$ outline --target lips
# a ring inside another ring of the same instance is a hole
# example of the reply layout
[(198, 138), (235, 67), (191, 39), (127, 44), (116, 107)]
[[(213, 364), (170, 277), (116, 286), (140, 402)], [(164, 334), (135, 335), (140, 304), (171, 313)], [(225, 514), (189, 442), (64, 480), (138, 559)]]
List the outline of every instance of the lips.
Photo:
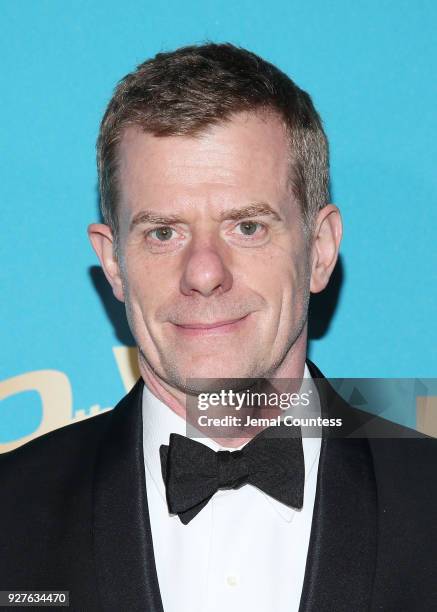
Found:
[(240, 324), (247, 319), (249, 315), (245, 315), (242, 317), (234, 319), (221, 320), (213, 322), (191, 322), (174, 324), (177, 329), (181, 332), (190, 335), (195, 335), (211, 333), (223, 333), (237, 330)]
[(239, 318), (211, 323), (189, 323), (179, 324), (178, 326), (182, 327), (186, 329), (211, 329), (235, 323), (238, 321), (242, 320), (243, 317)]

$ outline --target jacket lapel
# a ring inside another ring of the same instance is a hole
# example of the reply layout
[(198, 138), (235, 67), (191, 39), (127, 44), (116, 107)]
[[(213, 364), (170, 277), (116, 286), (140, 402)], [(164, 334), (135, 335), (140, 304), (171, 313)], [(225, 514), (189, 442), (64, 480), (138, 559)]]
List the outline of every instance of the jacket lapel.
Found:
[(159, 612), (163, 611), (153, 551), (153, 546), (146, 491), (142, 438), (142, 399), (143, 383), (141, 378), (131, 391), (113, 410), (100, 444), (95, 472), (94, 493), (94, 550), (99, 593), (103, 611), (116, 612), (122, 610)]
[[(146, 491), (142, 438), (142, 397), (143, 383), (141, 378), (132, 390), (113, 410), (100, 444), (95, 471), (94, 496), (94, 550), (100, 600), (105, 611), (114, 612), (124, 609), (141, 612), (163, 612), (153, 550), (153, 546)], [(370, 450), (366, 439), (333, 439), (324, 431), (319, 466), (317, 489), (305, 576), (299, 612), (363, 612), (370, 609), (372, 585), (376, 559), (376, 486)], [(336, 413), (355, 409), (344, 405), (316, 367), (308, 361), (308, 366), (319, 391), (323, 416), (332, 416), (334, 404)]]
[[(328, 437), (328, 432), (324, 430), (320, 458), (317, 489), (305, 577), (299, 612), (326, 612), (334, 610), (338, 612), (363, 612), (370, 609), (373, 579), (376, 562), (377, 522), (376, 484), (369, 444), (365, 438), (344, 439)], [(308, 361), (308, 366), (319, 392), (321, 402), (322, 416), (333, 416), (333, 405), (336, 415), (348, 409), (313, 364)]]

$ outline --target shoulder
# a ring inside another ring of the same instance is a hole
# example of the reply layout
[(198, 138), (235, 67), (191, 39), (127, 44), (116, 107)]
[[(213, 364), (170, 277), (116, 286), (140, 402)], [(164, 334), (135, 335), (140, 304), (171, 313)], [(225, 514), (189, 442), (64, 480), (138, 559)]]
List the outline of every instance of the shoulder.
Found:
[(112, 410), (76, 423), (68, 425), (45, 434), (12, 451), (0, 455), (0, 481), (3, 488), (10, 484), (13, 488), (28, 481), (34, 482), (41, 477), (47, 482), (55, 479), (78, 462), (82, 463), (91, 460), (99, 440), (112, 417)]
[(346, 438), (357, 438), (366, 439), (373, 464), (376, 482), (381, 491), (385, 490), (389, 496), (404, 496), (407, 486), (422, 496), (433, 497), (437, 504), (437, 481), (436, 477), (437, 463), (437, 440), (412, 429), (351, 406), (337, 393), (315, 364), (307, 360), (310, 372), (317, 385), (322, 405), (328, 415), (335, 415), (342, 419), (343, 425), (340, 432), (330, 430), (326, 434)]
[(0, 455), (0, 481), (3, 487), (9, 483), (13, 488), (17, 486), (18, 482), (22, 484), (32, 484), (38, 479), (48, 483), (65, 477), (70, 470), (76, 473), (81, 470), (87, 470), (87, 464), (93, 463), (100, 443), (113, 423), (121, 422), (134, 401), (138, 401), (142, 391), (142, 384), (139, 380), (130, 393), (123, 397), (114, 409), (76, 423), (70, 424), (43, 435), (12, 451)]
[(423, 482), (434, 490), (437, 498), (436, 472), (437, 468), (437, 439), (426, 436), (405, 428), (403, 434), (410, 434), (403, 437), (381, 438), (368, 438), (376, 472), (390, 477), (393, 482), (402, 482), (405, 487), (408, 481), (413, 487)]
[[(437, 515), (437, 481), (436, 477), (437, 459), (437, 439), (425, 435), (415, 430), (373, 415), (370, 420), (364, 423), (361, 431), (367, 441), (373, 467), (379, 507), (384, 514), (387, 521), (392, 521), (393, 525), (401, 522), (406, 525), (413, 518), (416, 522), (421, 516), (425, 526), (433, 516)], [(434, 527), (434, 542), (437, 538), (437, 532)], [(426, 525), (424, 535), (430, 531)], [(420, 529), (417, 524), (414, 529)]]
[(139, 382), (117, 405), (114, 409), (90, 418), (58, 429), (41, 436), (14, 450), (0, 455), (0, 486), (2, 493), (2, 502), (0, 506), (0, 524), (9, 526), (0, 536), (1, 543), (9, 541), (24, 529), (30, 533), (33, 529), (40, 533), (45, 533), (45, 525), (64, 522), (88, 524), (97, 466), (103, 449), (107, 449), (117, 457), (120, 452), (120, 436), (125, 425), (142, 395), (142, 386)]
[(76, 461), (79, 456), (85, 458), (93, 454), (100, 441), (112, 424), (116, 425), (123, 420), (123, 416), (131, 408), (133, 404), (141, 400), (143, 385), (141, 378), (127, 395), (123, 397), (113, 409), (79, 422), (70, 424), (45, 434), (12, 451), (0, 454), (0, 476), (8, 471), (31, 464), (34, 468), (56, 458), (57, 464), (65, 464)]
[(0, 535), (0, 545), (11, 551), (21, 548), (17, 538), (27, 538), (30, 548), (37, 542), (43, 542), (45, 537), (52, 538), (50, 534), (44, 536), (48, 524), (53, 531), (60, 523), (69, 521), (69, 513), (74, 512), (79, 522), (84, 518), (92, 490), (99, 441), (109, 423), (113, 410), (97, 416), (66, 426), (43, 435), (12, 451), (0, 455), (0, 486), (2, 493), (2, 502), (0, 506), (0, 523), (6, 528)]

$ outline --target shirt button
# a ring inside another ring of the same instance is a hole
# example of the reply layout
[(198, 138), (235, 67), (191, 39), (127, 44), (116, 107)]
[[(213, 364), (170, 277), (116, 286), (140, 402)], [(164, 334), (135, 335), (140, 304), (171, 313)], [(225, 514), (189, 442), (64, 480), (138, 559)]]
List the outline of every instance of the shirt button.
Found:
[(226, 578), (226, 582), (228, 586), (233, 587), (238, 586), (238, 577), (234, 575), (228, 575)]

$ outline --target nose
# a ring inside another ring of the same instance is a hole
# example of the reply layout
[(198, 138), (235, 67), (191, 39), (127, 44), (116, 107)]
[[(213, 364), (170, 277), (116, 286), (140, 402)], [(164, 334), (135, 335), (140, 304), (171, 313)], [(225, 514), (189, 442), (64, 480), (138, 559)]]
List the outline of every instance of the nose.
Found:
[(200, 294), (206, 298), (214, 294), (219, 295), (231, 289), (233, 282), (232, 275), (224, 260), (224, 253), (221, 253), (218, 246), (209, 242), (200, 244), (192, 243), (190, 250), (187, 255), (180, 285), (181, 292), (186, 295)]

